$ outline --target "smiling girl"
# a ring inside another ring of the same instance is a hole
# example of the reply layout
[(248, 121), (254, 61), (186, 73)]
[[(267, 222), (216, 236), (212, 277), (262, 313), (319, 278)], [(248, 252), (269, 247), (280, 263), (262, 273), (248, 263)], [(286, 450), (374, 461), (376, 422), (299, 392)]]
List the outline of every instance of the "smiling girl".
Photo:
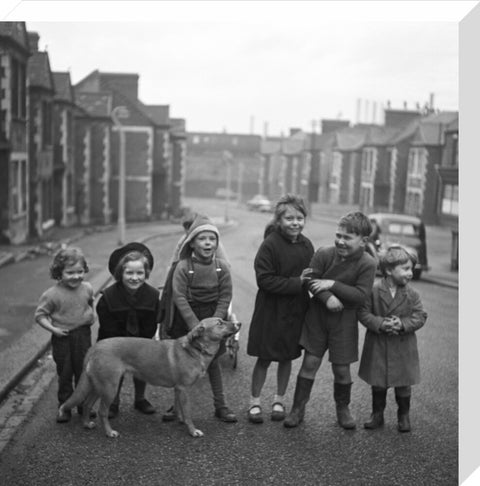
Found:
[(308, 292), (305, 284), (310, 276), (308, 266), (314, 251), (312, 243), (302, 234), (307, 213), (303, 200), (297, 196), (287, 194), (277, 202), (273, 220), (266, 228), (263, 241), (256, 255), (254, 266), (258, 288), (248, 339), (247, 354), (257, 357), (252, 376), (250, 405), (248, 415), (249, 422), (262, 424), (263, 418), (260, 397), (269, 367), (272, 361), (278, 362), (277, 375), (277, 393), (273, 400), (271, 415), (272, 420), (281, 421), (285, 416), (284, 396), (291, 372), (291, 361), (299, 357), (301, 353), (299, 342), (303, 321), (308, 304)]
[[(88, 268), (84, 255), (79, 248), (70, 247), (58, 251), (54, 257), (50, 269), (50, 276), (58, 282), (42, 294), (35, 312), (35, 320), (42, 327), (52, 333), (52, 353), (56, 366), (58, 377), (58, 401), (60, 405), (69, 398), (73, 391), (73, 381), (77, 384), (81, 375), (84, 357), (91, 344), (91, 327), (94, 322), (93, 299), (93, 289), (90, 283), (83, 281)], [(57, 422), (68, 422), (71, 416), (70, 412), (57, 414)]]
[[(159, 291), (146, 282), (153, 267), (154, 261), (150, 251), (143, 243), (132, 242), (114, 251), (109, 258), (108, 267), (116, 282), (102, 291), (102, 295), (98, 302), (96, 309), (99, 320), (99, 327), (98, 340), (114, 337), (136, 337), (151, 338), (156, 334), (159, 309)], [(135, 393), (134, 408), (145, 414), (151, 414), (155, 412), (154, 408), (145, 397), (146, 382), (133, 378)], [(120, 383), (117, 395), (110, 407), (109, 418), (113, 418), (119, 413), (119, 396), (122, 383)]]

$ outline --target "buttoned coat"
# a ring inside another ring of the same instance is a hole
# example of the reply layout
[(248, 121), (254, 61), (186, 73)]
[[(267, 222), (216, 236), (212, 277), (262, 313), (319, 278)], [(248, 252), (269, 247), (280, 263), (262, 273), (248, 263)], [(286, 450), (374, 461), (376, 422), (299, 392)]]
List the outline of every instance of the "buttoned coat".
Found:
[[(358, 319), (367, 329), (359, 369), (359, 377), (371, 385), (385, 388), (414, 385), (420, 382), (420, 372), (417, 339), (415, 332), (425, 324), (427, 314), (424, 310), (420, 297), (417, 291), (408, 285), (404, 287), (398, 287), (393, 298), (391, 294), (385, 279), (383, 278), (375, 282), (371, 297), (358, 311)], [(404, 331), (397, 335), (390, 335), (380, 331), (380, 326), (386, 316), (395, 316), (399, 317), (404, 327)]]

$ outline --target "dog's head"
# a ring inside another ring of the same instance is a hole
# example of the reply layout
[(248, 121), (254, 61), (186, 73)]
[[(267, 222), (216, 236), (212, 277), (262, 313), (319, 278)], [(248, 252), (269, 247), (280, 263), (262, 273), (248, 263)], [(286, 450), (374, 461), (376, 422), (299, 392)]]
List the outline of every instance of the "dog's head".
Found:
[(208, 318), (204, 319), (194, 328), (188, 333), (188, 342), (191, 343), (194, 341), (198, 342), (201, 341), (203, 345), (208, 347), (209, 344), (219, 345), (221, 340), (226, 338), (234, 334), (239, 331), (241, 324), (240, 322), (232, 321), (226, 321), (216, 317), (212, 318)]

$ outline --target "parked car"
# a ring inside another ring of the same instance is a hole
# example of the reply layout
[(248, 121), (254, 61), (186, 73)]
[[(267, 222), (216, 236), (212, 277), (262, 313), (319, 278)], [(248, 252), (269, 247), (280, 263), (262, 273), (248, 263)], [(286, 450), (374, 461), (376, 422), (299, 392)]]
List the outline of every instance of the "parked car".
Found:
[(253, 210), (263, 212), (271, 212), (274, 208), (273, 204), (266, 196), (258, 194), (246, 202), (247, 207), (249, 210)]
[(428, 270), (427, 250), (425, 225), (420, 218), (411, 215), (388, 213), (374, 213), (369, 215), (373, 230), (370, 238), (372, 246), (377, 253), (392, 244), (397, 243), (404, 246), (417, 257), (417, 263), (413, 270), (413, 279), (418, 280), (421, 276), (422, 272)]

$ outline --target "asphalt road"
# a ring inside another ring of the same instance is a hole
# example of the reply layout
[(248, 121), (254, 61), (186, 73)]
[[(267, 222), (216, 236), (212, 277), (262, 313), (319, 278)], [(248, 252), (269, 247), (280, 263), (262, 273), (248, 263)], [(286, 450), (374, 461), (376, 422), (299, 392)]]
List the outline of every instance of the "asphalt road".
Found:
[[(256, 289), (252, 264), (268, 215), (240, 212), (234, 215), (240, 225), (224, 233), (223, 240), (232, 263), (234, 282), (234, 310), (244, 325), (240, 335), (239, 367), (234, 370), (226, 355), (224, 359), (224, 378), (227, 401), (240, 417), (237, 424), (223, 424), (213, 417), (213, 407), (208, 379), (201, 379), (191, 391), (195, 423), (205, 434), (204, 438), (192, 439), (182, 424), (161, 422), (161, 412), (171, 404), (172, 392), (161, 388), (148, 388), (147, 394), (160, 412), (151, 416), (142, 416), (132, 408), (133, 393), (131, 380), (127, 378), (122, 391), (121, 413), (114, 423), (122, 435), (115, 440), (105, 438), (100, 429), (84, 431), (77, 416), (68, 424), (55, 424), (56, 382), (52, 383), (0, 457), (0, 483), (8, 485), (198, 485), (431, 485), (454, 485), (458, 483), (458, 291), (421, 282), (413, 283), (421, 293), (429, 318), (424, 328), (418, 332), (422, 377), (421, 384), (413, 388), (411, 419), (413, 429), (410, 434), (399, 434), (396, 429), (396, 411), (392, 391), (388, 397), (385, 428), (377, 431), (365, 431), (361, 425), (370, 414), (370, 393), (368, 385), (355, 378), (351, 408), (357, 419), (357, 431), (345, 431), (336, 425), (331, 370), (325, 361), (318, 373), (303, 425), (292, 431), (268, 420), (262, 425), (249, 424), (246, 418), (251, 372), (255, 361), (245, 353), (248, 330)], [(309, 222), (305, 233), (317, 244), (330, 244), (335, 227), (333, 223)], [(171, 253), (176, 237), (150, 242), (158, 263)], [(272, 365), (263, 394), (264, 409), (268, 412), (275, 390), (275, 365)], [(290, 405), (300, 360), (296, 360), (287, 396)], [(164, 269), (158, 265), (150, 280), (161, 283)], [(353, 365), (353, 377), (358, 368)]]

